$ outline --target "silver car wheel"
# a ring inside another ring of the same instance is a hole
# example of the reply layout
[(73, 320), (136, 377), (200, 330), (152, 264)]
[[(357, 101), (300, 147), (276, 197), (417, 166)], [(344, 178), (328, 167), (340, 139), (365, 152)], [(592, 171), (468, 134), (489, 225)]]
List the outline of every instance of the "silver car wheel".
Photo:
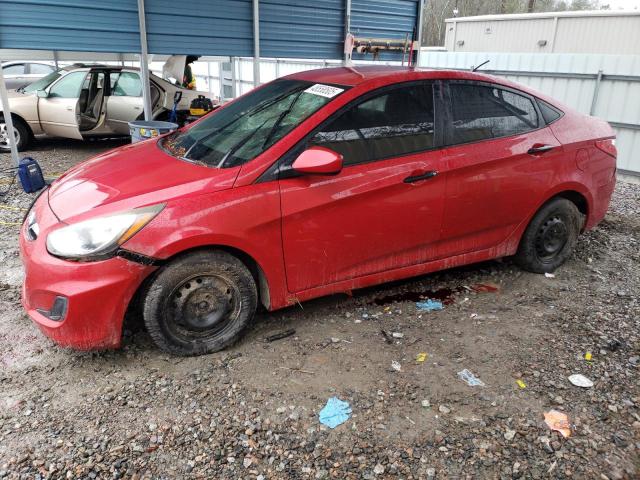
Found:
[[(0, 125), (0, 149), (4, 150), (8, 150), (10, 149), (8, 129), (7, 128), (7, 124), (2, 122)], [(20, 134), (18, 130), (14, 127), (14, 133), (16, 144), (20, 144)]]

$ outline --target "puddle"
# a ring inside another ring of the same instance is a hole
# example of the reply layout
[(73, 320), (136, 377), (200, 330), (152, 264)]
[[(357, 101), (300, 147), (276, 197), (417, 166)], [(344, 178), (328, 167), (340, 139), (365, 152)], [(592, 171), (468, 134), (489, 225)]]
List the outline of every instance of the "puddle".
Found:
[(406, 302), (404, 301), (416, 302), (423, 301), (427, 299), (440, 300), (445, 306), (454, 303), (454, 295), (464, 289), (464, 287), (458, 287), (454, 289), (448, 288), (443, 288), (435, 290), (417, 291), (412, 291), (380, 297), (373, 300), (373, 303), (380, 306), (390, 304), (396, 302)]
[(460, 286), (452, 288), (443, 288), (435, 290), (415, 291), (406, 292), (379, 297), (373, 300), (372, 304), (381, 306), (390, 304), (396, 302), (420, 302), (428, 299), (441, 301), (445, 306), (454, 303), (456, 294), (466, 291), (473, 291), (479, 293), (495, 293), (499, 291), (499, 286), (491, 283), (479, 283), (471, 286)]

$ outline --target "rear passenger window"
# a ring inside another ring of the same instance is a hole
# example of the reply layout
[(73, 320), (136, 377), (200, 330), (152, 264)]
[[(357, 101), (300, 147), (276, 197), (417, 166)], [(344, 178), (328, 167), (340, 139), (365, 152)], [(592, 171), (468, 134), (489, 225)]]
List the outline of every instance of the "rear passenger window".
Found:
[(528, 97), (495, 87), (470, 84), (459, 84), (451, 83), (450, 87), (452, 122), (452, 130), (449, 135), (448, 144), (467, 143), (486, 139), (502, 137), (523, 133), (538, 128), (538, 114), (532, 101)]
[(433, 90), (431, 83), (401, 87), (381, 94), (352, 107), (324, 128), (312, 138), (311, 144), (324, 146), (342, 154), (344, 159), (344, 165), (350, 165), (417, 152), (434, 147), (434, 113)]

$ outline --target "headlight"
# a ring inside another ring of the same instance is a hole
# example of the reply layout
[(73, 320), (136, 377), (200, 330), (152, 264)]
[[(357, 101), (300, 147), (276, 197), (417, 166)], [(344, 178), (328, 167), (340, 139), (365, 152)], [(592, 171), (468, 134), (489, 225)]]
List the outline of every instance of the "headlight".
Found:
[(96, 259), (107, 255), (116, 250), (118, 246), (125, 242), (141, 229), (161, 211), (164, 205), (157, 205), (150, 207), (136, 209), (118, 214), (91, 219), (61, 228), (50, 233), (47, 237), (47, 250), (53, 255), (60, 257), (79, 260)]

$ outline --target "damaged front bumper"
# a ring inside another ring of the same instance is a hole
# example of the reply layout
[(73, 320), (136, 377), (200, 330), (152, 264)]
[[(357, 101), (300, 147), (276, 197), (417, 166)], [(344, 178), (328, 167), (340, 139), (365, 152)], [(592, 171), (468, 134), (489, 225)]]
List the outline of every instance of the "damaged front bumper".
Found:
[(122, 326), (125, 313), (132, 298), (142, 282), (156, 267), (139, 263), (120, 257), (116, 257), (100, 261), (84, 263), (64, 260), (50, 255), (46, 248), (46, 233), (59, 222), (49, 207), (45, 194), (33, 205), (39, 226), (39, 235), (34, 240), (26, 224), (22, 226), (20, 236), (20, 251), (25, 273), (22, 291), (22, 303), (28, 314), (44, 334), (60, 345), (83, 350), (120, 347)]

